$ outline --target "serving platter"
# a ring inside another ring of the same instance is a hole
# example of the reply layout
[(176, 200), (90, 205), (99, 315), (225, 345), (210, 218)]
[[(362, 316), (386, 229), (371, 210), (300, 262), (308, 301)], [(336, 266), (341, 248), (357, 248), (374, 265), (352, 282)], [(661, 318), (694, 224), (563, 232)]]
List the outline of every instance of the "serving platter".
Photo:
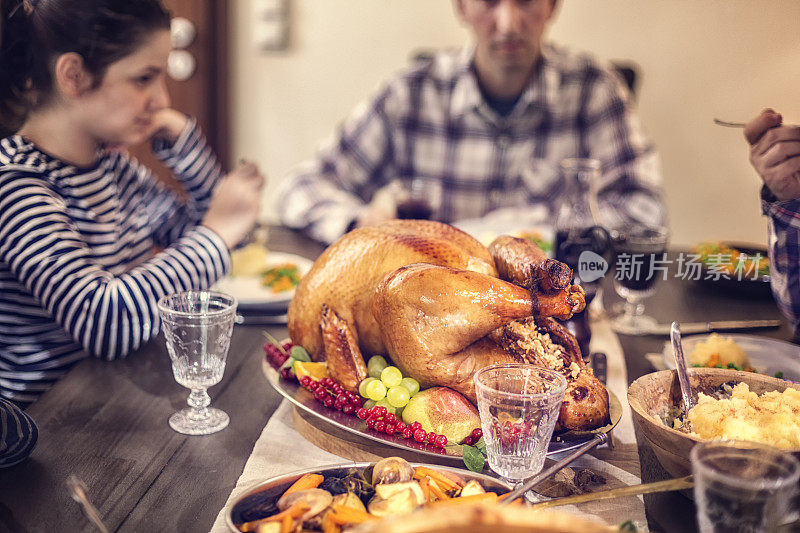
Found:
[[(247, 515), (258, 507), (276, 500), (296, 481), (305, 474), (318, 473), (326, 477), (342, 477), (355, 470), (364, 470), (372, 467), (375, 463), (365, 462), (359, 463), (346, 463), (305, 469), (282, 475), (273, 477), (257, 483), (238, 498), (227, 508), (225, 515), (227, 528), (232, 532), (240, 532), (236, 525), (254, 519)], [(495, 492), (500, 495), (510, 491), (511, 487), (501, 480), (482, 474), (476, 473), (466, 470), (437, 465), (411, 462), (411, 466), (416, 468), (420, 466), (451, 473), (459, 477), (465, 482), (475, 480), (479, 482), (487, 492)]]
[[(262, 368), (271, 386), (280, 394), (301, 410), (351, 434), (423, 456), (462, 463), (462, 447), (458, 445), (449, 445), (443, 448), (424, 443), (420, 443), (397, 435), (390, 435), (366, 428), (365, 422), (356, 417), (325, 406), (314, 400), (313, 395), (295, 381), (281, 379), (278, 372), (268, 364), (266, 360), (262, 360)], [(617, 397), (609, 390), (611, 423), (595, 430), (582, 432), (568, 432), (553, 436), (546, 455), (550, 456), (575, 449), (592, 439), (596, 433), (606, 433), (611, 431), (621, 419), (622, 407)]]
[[(774, 376), (776, 372), (783, 372), (783, 378), (791, 381), (800, 382), (800, 346), (787, 342), (761, 336), (742, 334), (719, 334), (720, 336), (731, 339), (745, 351), (754, 369), (759, 373)], [(684, 337), (682, 342), (684, 351), (687, 355), (691, 354), (699, 343), (707, 340), (711, 334), (703, 334)], [(675, 369), (675, 361), (670, 342), (665, 342), (662, 352), (664, 364), (669, 369)]]

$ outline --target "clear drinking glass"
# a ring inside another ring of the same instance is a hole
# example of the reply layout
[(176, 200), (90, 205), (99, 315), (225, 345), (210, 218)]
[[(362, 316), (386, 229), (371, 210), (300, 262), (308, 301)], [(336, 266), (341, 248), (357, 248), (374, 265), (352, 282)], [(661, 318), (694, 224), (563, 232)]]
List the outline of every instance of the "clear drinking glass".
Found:
[(206, 388), (218, 383), (222, 377), (229, 348), (237, 302), (234, 298), (226, 294), (210, 291), (188, 291), (165, 296), (157, 303), (175, 380), (191, 391), (188, 400), (189, 407), (171, 415), (169, 425), (177, 432), (192, 435), (205, 435), (224, 429), (229, 423), (229, 416), (221, 410), (209, 407), (211, 401)]
[(441, 207), (442, 195), (442, 186), (441, 181), (427, 177), (416, 177), (409, 180), (397, 180), (395, 203), (397, 218), (402, 219), (432, 219), (434, 215)]
[(694, 497), (697, 508), (698, 525), (701, 532), (742, 532), (783, 531), (780, 525), (797, 519), (797, 509), (792, 509), (792, 500), (797, 490), (800, 477), (800, 464), (795, 457), (772, 447), (755, 443), (739, 441), (711, 441), (696, 444), (690, 454), (694, 479)]
[(622, 314), (614, 318), (611, 322), (612, 329), (622, 334), (641, 334), (656, 324), (654, 319), (644, 314), (643, 300), (655, 293), (655, 281), (664, 274), (661, 270), (667, 249), (668, 239), (668, 230), (663, 227), (634, 226), (611, 232), (615, 255), (614, 266), (614, 283), (615, 291), (626, 300)]
[(548, 446), (557, 420), (567, 384), (565, 377), (557, 372), (530, 364), (521, 363), (489, 366), (477, 372), (474, 377), (478, 405), (489, 464), (493, 471), (512, 484), (519, 483), (539, 472), (543, 466)]

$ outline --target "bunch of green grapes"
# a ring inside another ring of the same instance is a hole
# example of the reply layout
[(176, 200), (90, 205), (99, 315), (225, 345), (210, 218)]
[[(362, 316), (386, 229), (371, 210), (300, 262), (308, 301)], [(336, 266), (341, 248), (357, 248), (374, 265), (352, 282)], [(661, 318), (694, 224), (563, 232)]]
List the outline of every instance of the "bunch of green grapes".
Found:
[(377, 355), (370, 358), (367, 364), (369, 377), (365, 378), (359, 385), (359, 392), (361, 396), (368, 399), (364, 406), (368, 409), (375, 405), (386, 407), (388, 411), (396, 414), (397, 410), (405, 407), (412, 396), (418, 392), (420, 388), (419, 383), (411, 377), (404, 377), (398, 367), (390, 366), (384, 357)]

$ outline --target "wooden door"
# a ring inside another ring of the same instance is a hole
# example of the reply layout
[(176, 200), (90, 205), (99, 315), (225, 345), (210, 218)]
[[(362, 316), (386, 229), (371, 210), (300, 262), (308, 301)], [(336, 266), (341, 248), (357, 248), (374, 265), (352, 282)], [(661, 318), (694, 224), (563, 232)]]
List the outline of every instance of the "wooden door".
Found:
[[(228, 0), (162, 0), (173, 16), (187, 18), (196, 28), (196, 35), (193, 41), (184, 49), (194, 57), (196, 69), (193, 75), (186, 80), (180, 82), (167, 76), (167, 84), (172, 107), (196, 118), (205, 135), (219, 158), (224, 170), (229, 169), (228, 87)], [(131, 147), (131, 153), (155, 172), (158, 176), (171, 185), (176, 185), (170, 171), (153, 156), (148, 144)]]

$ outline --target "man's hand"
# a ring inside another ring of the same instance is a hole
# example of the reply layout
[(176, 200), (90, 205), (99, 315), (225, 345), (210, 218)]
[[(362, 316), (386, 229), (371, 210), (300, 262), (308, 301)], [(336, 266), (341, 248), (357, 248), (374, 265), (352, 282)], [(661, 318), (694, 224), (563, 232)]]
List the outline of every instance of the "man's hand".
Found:
[(772, 192), (778, 200), (791, 200), (800, 198), (800, 128), (787, 126), (782, 126), (782, 115), (770, 109), (765, 109), (762, 113), (747, 124), (744, 131), (745, 137), (750, 145), (750, 162), (762, 178), (765, 184)]

